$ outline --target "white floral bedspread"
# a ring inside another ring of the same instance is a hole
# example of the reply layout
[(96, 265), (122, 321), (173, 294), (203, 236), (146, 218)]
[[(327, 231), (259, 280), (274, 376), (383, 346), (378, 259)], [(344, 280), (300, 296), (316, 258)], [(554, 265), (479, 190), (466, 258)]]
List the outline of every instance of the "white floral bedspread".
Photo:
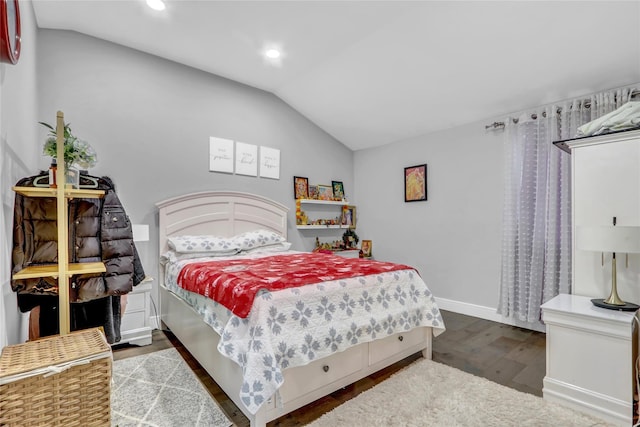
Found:
[[(165, 263), (165, 286), (190, 304), (221, 337), (218, 348), (222, 354), (238, 363), (243, 368), (243, 382), (240, 395), (242, 401), (252, 414), (278, 390), (283, 382), (282, 369), (305, 365), (315, 360), (356, 345), (422, 326), (433, 327), (434, 337), (444, 331), (444, 323), (431, 291), (415, 270), (402, 270), (349, 279), (326, 282), (273, 292), (262, 291), (255, 298), (252, 310), (247, 318), (239, 318), (221, 305), (200, 295), (183, 290), (177, 285), (176, 277), (184, 264), (203, 260), (199, 258)], [(267, 256), (254, 254), (249, 257)]]

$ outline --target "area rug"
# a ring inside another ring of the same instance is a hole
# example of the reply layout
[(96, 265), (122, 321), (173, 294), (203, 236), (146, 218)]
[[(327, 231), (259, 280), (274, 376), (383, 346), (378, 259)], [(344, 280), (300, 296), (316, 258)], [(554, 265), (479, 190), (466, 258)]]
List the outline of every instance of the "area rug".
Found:
[(532, 395), (518, 391), (433, 361), (421, 359), (381, 383), (339, 406), (307, 426), (312, 427), (359, 426), (423, 426), (446, 427), (460, 426), (487, 427), (528, 426), (570, 427), (609, 426), (606, 422)]
[(144, 427), (156, 426), (161, 427), (189, 426), (198, 427), (227, 427), (233, 424), (221, 410), (180, 355), (176, 349), (172, 348), (139, 356), (114, 361), (113, 369), (112, 400), (112, 426), (125, 427), (133, 426)]

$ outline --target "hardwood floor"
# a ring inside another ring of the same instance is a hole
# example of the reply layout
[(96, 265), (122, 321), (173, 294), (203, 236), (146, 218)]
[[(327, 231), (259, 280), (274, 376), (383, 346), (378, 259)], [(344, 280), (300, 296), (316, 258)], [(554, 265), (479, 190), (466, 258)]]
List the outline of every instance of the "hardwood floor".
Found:
[[(545, 334), (451, 312), (442, 311), (447, 330), (433, 341), (433, 360), (488, 379), (518, 390), (542, 397), (542, 381), (545, 374)], [(268, 424), (270, 426), (301, 426), (310, 422), (362, 392), (385, 380), (391, 375), (421, 357), (421, 353), (417, 353), (387, 368), (301, 408)], [(156, 330), (153, 334), (153, 344), (144, 347), (128, 346), (114, 347), (113, 356), (117, 360), (172, 347), (176, 347), (199, 378), (231, 420), (239, 427), (249, 426), (248, 420), (171, 333)]]

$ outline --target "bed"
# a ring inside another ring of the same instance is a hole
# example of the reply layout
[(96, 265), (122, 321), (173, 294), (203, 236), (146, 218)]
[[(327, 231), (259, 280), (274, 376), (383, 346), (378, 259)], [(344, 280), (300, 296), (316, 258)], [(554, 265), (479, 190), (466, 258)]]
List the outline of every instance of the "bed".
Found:
[[(335, 280), (278, 291), (257, 293), (248, 318), (242, 318), (202, 295), (182, 289), (174, 283), (184, 265), (204, 261), (192, 255), (183, 260), (171, 259), (170, 243), (184, 236), (212, 235), (230, 238), (259, 230), (279, 235), (286, 242), (288, 207), (263, 197), (247, 193), (215, 191), (187, 194), (158, 203), (159, 215), (159, 248), (164, 267), (160, 268), (160, 302), (161, 319), (250, 421), (252, 427), (264, 426), (269, 422), (419, 351), (427, 358), (431, 358), (432, 337), (444, 331), (444, 325), (434, 299), (417, 272), (411, 269), (402, 269), (350, 279)], [(290, 256), (306, 260), (307, 254), (297, 252), (265, 253), (260, 250), (215, 259), (235, 263), (236, 257), (257, 258), (261, 262), (276, 256)], [(352, 330), (339, 332), (344, 322), (338, 319), (338, 312), (370, 317), (369, 324), (356, 329), (355, 321), (351, 322)], [(313, 301), (317, 302), (306, 321), (317, 327), (313, 335), (295, 329), (303, 323), (305, 308), (296, 305)], [(354, 292), (361, 292), (370, 300), (371, 306), (355, 300), (347, 295)], [(391, 314), (409, 299), (413, 307), (396, 316)], [(387, 281), (393, 281), (395, 296), (383, 289)], [(248, 335), (245, 342), (236, 339), (243, 331)], [(285, 313), (285, 301), (290, 301), (291, 311)], [(376, 307), (388, 307), (388, 313)], [(374, 294), (372, 289), (380, 289), (380, 294)], [(260, 340), (255, 339), (259, 330)]]

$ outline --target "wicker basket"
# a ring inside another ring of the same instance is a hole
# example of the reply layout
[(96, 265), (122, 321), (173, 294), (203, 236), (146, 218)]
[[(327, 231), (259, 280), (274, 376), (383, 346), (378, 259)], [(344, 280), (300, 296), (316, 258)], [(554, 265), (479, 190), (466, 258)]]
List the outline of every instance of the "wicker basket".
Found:
[(95, 328), (5, 347), (0, 356), (0, 426), (76, 426), (80, 427), (93, 426), (110, 426), (110, 390), (112, 370), (112, 356), (111, 349), (100, 330)]

